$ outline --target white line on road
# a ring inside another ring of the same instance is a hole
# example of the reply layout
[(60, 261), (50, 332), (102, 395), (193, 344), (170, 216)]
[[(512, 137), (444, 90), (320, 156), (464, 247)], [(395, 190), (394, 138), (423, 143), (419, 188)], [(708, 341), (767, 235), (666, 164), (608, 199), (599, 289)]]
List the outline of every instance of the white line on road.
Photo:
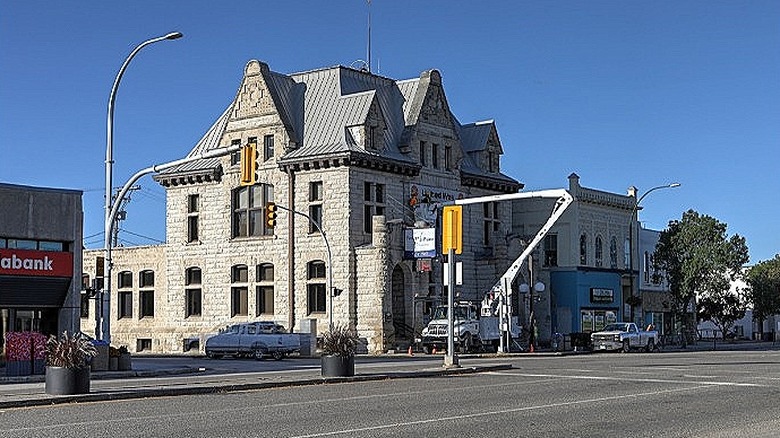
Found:
[(611, 401), (622, 399), (642, 397), (686, 391), (691, 391), (697, 389), (704, 388), (707, 386), (700, 386), (696, 387), (681, 388), (643, 393), (597, 398), (592, 399), (548, 404), (515, 408), (481, 412), (456, 416), (432, 418), (414, 421), (393, 423), (389, 424), (358, 428), (348, 429), (305, 435), (296, 436), (290, 438), (310, 438), (341, 435), (349, 435), (361, 432), (376, 430), (419, 425), (424, 424), (434, 423), (498, 415), (551, 408), (571, 406), (588, 403)]
[(607, 376), (583, 376), (567, 375), (545, 374), (515, 373), (517, 372), (489, 372), (488, 374), (540, 378), (544, 377), (548, 378), (565, 379), (600, 380), (621, 381), (625, 381), (647, 383), (663, 383), (686, 384), (698, 385), (721, 386), (754, 387), (761, 387), (765, 385), (747, 383), (725, 382), (707, 381), (692, 380), (688, 381), (684, 380), (641, 378), (611, 377)]

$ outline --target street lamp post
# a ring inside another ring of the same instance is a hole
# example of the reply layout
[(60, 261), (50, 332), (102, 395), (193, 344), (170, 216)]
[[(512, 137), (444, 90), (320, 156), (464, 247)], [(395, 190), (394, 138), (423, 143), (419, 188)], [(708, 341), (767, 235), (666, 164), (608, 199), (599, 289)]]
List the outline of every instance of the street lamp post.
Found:
[[(629, 261), (628, 265), (629, 271), (629, 285), (631, 297), (636, 296), (634, 292), (634, 235), (635, 233), (634, 226), (638, 221), (638, 212), (641, 203), (648, 195), (656, 190), (679, 187), (682, 184), (675, 182), (667, 184), (653, 187), (645, 192), (637, 201), (633, 206), (629, 224)], [(631, 322), (635, 322), (634, 305), (630, 304), (630, 318)], [(637, 226), (636, 232), (637, 234), (637, 240), (639, 239)], [(637, 248), (640, 246), (637, 242)], [(632, 187), (635, 192), (636, 188)]]
[[(105, 268), (104, 289), (101, 295), (101, 302), (102, 334), (96, 333), (96, 337), (110, 343), (110, 300), (112, 261), (111, 252), (111, 237), (113, 229), (113, 221), (111, 220), (112, 200), (113, 140), (113, 124), (114, 106), (116, 95), (121, 78), (130, 62), (140, 50), (147, 46), (161, 41), (181, 38), (183, 34), (179, 32), (172, 32), (165, 35), (147, 40), (138, 45), (126, 58), (115, 78), (109, 97), (107, 115), (107, 130), (105, 172), (105, 207), (104, 236)], [(121, 198), (115, 201), (120, 202)]]

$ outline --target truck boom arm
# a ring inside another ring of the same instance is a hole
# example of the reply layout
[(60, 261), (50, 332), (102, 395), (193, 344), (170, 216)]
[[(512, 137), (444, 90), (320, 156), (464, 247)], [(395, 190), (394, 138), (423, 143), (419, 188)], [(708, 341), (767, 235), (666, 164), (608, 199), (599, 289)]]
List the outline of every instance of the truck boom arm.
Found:
[(504, 292), (511, 295), (511, 282), (514, 280), (526, 259), (547, 234), (550, 229), (561, 216), (573, 201), (573, 197), (564, 189), (554, 189), (552, 190), (547, 190), (506, 194), (456, 200), (454, 204), (467, 204), (531, 198), (557, 198), (551, 214), (549, 218), (524, 250), (512, 264), (492, 288), (493, 292)]

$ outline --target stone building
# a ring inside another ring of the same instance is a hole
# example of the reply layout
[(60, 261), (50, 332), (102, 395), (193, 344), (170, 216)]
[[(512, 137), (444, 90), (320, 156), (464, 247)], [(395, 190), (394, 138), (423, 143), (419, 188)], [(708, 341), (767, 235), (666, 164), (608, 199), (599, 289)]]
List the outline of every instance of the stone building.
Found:
[[(527, 322), (533, 308), (539, 340), (544, 343), (550, 339), (552, 333), (590, 332), (600, 329), (607, 323), (630, 318), (630, 306), (625, 302), (630, 295), (629, 268), (629, 234), (636, 197), (634, 192), (623, 195), (582, 187), (579, 176), (573, 173), (569, 177), (568, 191), (574, 200), (533, 254), (532, 267), (533, 279), (529, 278), (529, 271), (525, 270), (517, 281), (535, 285), (540, 280), (546, 289), (533, 295), (520, 294), (514, 307), (520, 309), (521, 318)], [(512, 228), (513, 246), (531, 240), (550, 214), (554, 201), (539, 199), (513, 200)]]
[[(407, 343), (421, 324), (426, 307), (446, 296), (447, 290), (442, 285), (437, 229), (440, 207), (456, 198), (518, 192), (523, 184), (499, 172), (502, 147), (494, 121), (461, 124), (451, 112), (438, 70), (425, 71), (417, 78), (398, 81), (364, 71), (339, 66), (286, 75), (272, 71), (263, 62), (249, 61), (235, 97), (189, 155), (232, 145), (258, 144), (256, 184), (240, 185), (240, 153), (186, 164), (154, 176), (167, 192), (167, 241), (164, 245), (115, 249), (110, 313), (112, 341), (138, 351), (179, 352), (203, 343), (205, 337), (230, 323), (270, 319), (297, 331), (302, 319), (315, 319), (321, 333), (331, 321), (356, 327), (368, 352), (384, 351)], [(463, 286), (455, 292), (462, 299), (479, 299), (508, 265), (507, 239), (511, 205), (492, 203), (469, 208), (464, 213)], [(85, 254), (85, 276), (95, 275), (95, 260), (100, 250)], [(276, 225), (270, 228), (265, 218), (268, 201), (279, 207)], [(83, 319), (85, 331), (92, 327), (89, 318)], [(320, 224), (328, 243), (319, 232), (314, 223)], [(332, 297), (330, 285), (341, 293)]]

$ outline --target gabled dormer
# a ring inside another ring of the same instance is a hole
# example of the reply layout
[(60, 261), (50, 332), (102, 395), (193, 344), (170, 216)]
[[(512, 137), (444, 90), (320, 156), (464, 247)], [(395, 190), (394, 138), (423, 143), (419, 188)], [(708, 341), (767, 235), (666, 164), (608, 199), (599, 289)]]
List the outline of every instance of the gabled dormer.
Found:
[(353, 144), (362, 149), (369, 152), (380, 152), (384, 150), (386, 146), (385, 141), (385, 133), (387, 129), (387, 124), (378, 101), (375, 93), (370, 93), (373, 97), (367, 110), (361, 117), (361, 123), (350, 125), (346, 127), (347, 142)]

